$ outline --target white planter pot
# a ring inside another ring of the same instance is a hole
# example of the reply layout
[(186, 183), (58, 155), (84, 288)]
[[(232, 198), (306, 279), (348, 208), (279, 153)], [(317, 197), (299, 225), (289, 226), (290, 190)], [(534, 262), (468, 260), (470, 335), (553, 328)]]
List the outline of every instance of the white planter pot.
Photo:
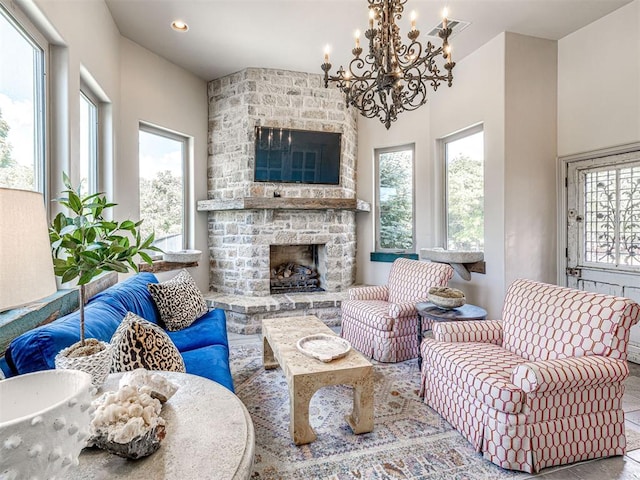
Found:
[(111, 344), (106, 342), (100, 342), (105, 348), (101, 351), (93, 355), (69, 358), (67, 355), (74, 345), (60, 351), (55, 358), (55, 365), (57, 369), (66, 369), (79, 370), (90, 374), (92, 378), (92, 385), (96, 388), (100, 388), (110, 372), (112, 364), (113, 349)]

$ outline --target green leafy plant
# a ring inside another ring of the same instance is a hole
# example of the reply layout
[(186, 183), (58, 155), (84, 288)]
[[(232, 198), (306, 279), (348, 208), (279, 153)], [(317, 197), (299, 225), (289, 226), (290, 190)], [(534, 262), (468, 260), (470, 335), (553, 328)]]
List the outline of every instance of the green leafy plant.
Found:
[(80, 343), (84, 348), (85, 342), (84, 321), (85, 287), (92, 279), (106, 271), (125, 273), (131, 270), (138, 272), (138, 267), (134, 260), (137, 255), (148, 264), (152, 263), (149, 252), (162, 252), (159, 248), (152, 245), (154, 238), (153, 233), (142, 239), (139, 227), (143, 221), (134, 222), (130, 220), (119, 222), (105, 219), (104, 215), (106, 210), (117, 205), (108, 201), (102, 192), (82, 197), (79, 189), (74, 189), (67, 174), (63, 174), (63, 179), (66, 189), (57, 201), (68, 209), (68, 213), (61, 212), (55, 218), (49, 228), (49, 235), (52, 248), (55, 275), (60, 277), (63, 283), (78, 278), (80, 314)]

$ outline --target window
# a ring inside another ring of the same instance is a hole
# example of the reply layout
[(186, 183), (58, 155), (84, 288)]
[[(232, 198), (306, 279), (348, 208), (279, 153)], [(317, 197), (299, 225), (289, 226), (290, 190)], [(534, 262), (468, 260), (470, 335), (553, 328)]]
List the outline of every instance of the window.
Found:
[(44, 133), (45, 59), (46, 43), (35, 30), (29, 26), (29, 32), (12, 16), (0, 5), (0, 186), (33, 190), (44, 192), (44, 176), (45, 154)]
[(81, 194), (86, 195), (96, 193), (98, 189), (97, 173), (98, 165), (98, 111), (97, 102), (89, 98), (88, 94), (81, 91), (80, 94), (80, 178)]
[(145, 221), (141, 225), (143, 237), (155, 231), (155, 245), (165, 251), (174, 251), (186, 248), (187, 236), (185, 205), (185, 184), (188, 149), (188, 138), (151, 126), (141, 125), (139, 133), (139, 160), (140, 218)]
[(415, 248), (414, 221), (414, 145), (379, 149), (375, 151), (377, 175), (376, 200), (377, 209), (376, 224), (376, 250), (381, 251), (412, 252)]
[(443, 139), (445, 166), (445, 192), (446, 248), (452, 250), (474, 250), (483, 251), (484, 247), (484, 137), (482, 125)]
[(622, 267), (640, 267), (640, 225), (638, 221), (640, 217), (640, 163), (621, 166), (614, 166), (582, 173), (582, 191), (584, 218), (578, 223), (583, 223), (583, 235), (582, 256), (585, 262), (607, 264)]

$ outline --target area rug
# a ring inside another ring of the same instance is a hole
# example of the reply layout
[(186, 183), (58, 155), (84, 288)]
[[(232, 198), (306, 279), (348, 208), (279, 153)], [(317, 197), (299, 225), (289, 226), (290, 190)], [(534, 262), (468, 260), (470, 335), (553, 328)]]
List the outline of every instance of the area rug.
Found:
[(417, 396), (420, 376), (416, 360), (394, 364), (374, 364), (375, 385), (374, 402), (374, 432), (354, 436), (344, 418), (352, 409), (352, 388), (344, 386), (323, 387), (314, 396), (310, 404), (310, 422), (318, 437), (316, 442), (298, 447), (292, 442), (289, 432), (289, 398), (287, 384), (281, 368), (265, 371), (262, 367), (262, 353), (259, 345), (231, 347), (231, 365), (236, 393), (247, 407), (254, 423), (256, 440), (253, 480), (322, 479), (340, 480), (353, 479), (363, 480), (418, 479), (523, 479), (530, 475), (504, 470), (488, 462), (473, 450), (468, 442)]

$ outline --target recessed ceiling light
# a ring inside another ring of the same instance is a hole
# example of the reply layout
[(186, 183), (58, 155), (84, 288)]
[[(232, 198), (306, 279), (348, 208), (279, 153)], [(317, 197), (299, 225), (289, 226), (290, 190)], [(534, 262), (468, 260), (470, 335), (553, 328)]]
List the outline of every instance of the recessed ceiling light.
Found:
[(171, 23), (171, 27), (175, 30), (180, 32), (184, 32), (188, 31), (189, 27), (186, 23), (180, 20), (175, 20)]

